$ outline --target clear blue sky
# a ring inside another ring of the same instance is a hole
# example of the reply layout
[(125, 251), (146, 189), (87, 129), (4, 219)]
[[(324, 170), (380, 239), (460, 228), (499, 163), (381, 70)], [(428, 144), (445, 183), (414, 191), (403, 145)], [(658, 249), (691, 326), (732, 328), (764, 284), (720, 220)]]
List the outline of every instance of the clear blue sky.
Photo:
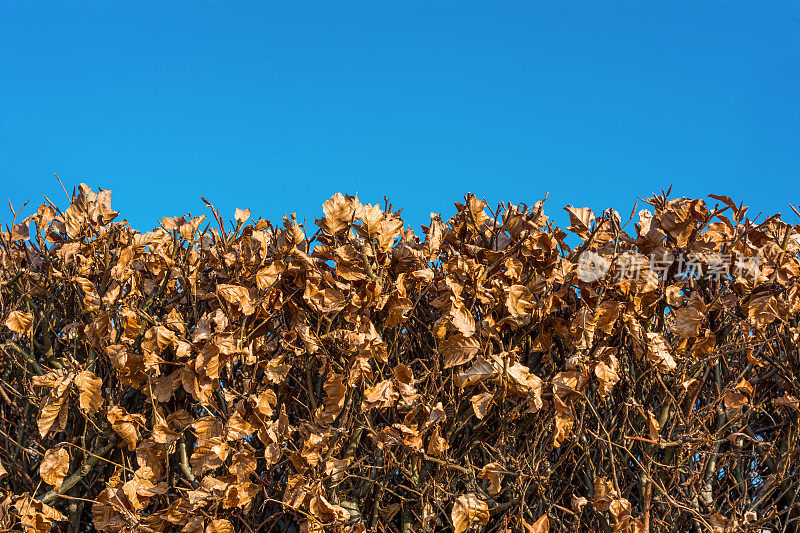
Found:
[(549, 214), (554, 217), (566, 203), (629, 212), (635, 199), (673, 184), (678, 195), (728, 194), (766, 212), (784, 211), (786, 221), (799, 222), (786, 203), (800, 203), (800, 2), (777, 1), (479, 2), (464, 1), (233, 2), (0, 1), (0, 192), (17, 206), (30, 198), (37, 205), (43, 193), (59, 204), (65, 200), (53, 172), (69, 186), (83, 182), (114, 190), (114, 205), (137, 229), (150, 230), (163, 215), (208, 213), (198, 195), (216, 202), (230, 219), (236, 207), (250, 207), (255, 215), (275, 220), (291, 210), (312, 220), (333, 192), (357, 193), (364, 202), (377, 202), (387, 195), (417, 229), (431, 211), (452, 213), (452, 204), (468, 189), (493, 201), (533, 202), (550, 190)]

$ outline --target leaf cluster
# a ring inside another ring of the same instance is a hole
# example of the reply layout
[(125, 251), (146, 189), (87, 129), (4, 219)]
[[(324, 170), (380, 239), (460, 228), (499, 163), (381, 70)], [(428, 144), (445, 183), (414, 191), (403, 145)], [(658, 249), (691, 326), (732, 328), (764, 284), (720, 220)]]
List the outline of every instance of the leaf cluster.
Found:
[[(545, 215), (545, 198), (531, 205), (500, 204), (494, 209), (470, 193), (446, 222), (437, 214), (417, 235), (388, 202), (375, 206), (338, 193), (322, 205), (324, 215), (308, 228), (292, 215), (276, 226), (239, 209), (228, 224), (209, 201), (209, 216), (165, 217), (158, 228), (144, 234), (117, 220), (109, 191), (80, 186), (63, 212), (49, 201), (0, 236), (0, 529), (33, 532), (95, 530), (107, 532), (410, 531), (591, 531), (602, 532), (795, 530), (800, 519), (798, 440), (800, 269), (800, 229), (776, 217), (748, 219), (747, 208), (722, 195), (703, 200), (654, 195), (625, 221), (618, 213), (566, 206), (571, 223), (564, 232)], [(694, 272), (655, 261), (667, 257), (692, 257)], [(758, 258), (758, 269), (719, 269), (723, 256), (733, 266)]]

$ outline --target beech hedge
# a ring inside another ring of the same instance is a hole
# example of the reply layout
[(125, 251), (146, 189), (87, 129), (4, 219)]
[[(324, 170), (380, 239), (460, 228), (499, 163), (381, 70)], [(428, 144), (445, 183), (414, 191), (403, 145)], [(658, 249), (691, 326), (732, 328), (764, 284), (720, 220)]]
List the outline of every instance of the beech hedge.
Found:
[(63, 211), (48, 200), (24, 220), (19, 212), (0, 238), (0, 531), (209, 532), (273, 531), (500, 532), (796, 531), (800, 522), (799, 391), (800, 229), (775, 216), (749, 218), (747, 207), (719, 194), (704, 199), (672, 198), (667, 191), (637, 202), (630, 215), (566, 206), (571, 225), (562, 230), (546, 215), (545, 198), (531, 205), (503, 203), (495, 207), (469, 193), (448, 221), (432, 213), (429, 225), (412, 230), (388, 201), (374, 206), (338, 193), (322, 205), (323, 216), (307, 227), (291, 214), (275, 225), (238, 208), (228, 222), (208, 200), (202, 216), (165, 217), (152, 232), (137, 232), (111, 208), (111, 192), (80, 185)]

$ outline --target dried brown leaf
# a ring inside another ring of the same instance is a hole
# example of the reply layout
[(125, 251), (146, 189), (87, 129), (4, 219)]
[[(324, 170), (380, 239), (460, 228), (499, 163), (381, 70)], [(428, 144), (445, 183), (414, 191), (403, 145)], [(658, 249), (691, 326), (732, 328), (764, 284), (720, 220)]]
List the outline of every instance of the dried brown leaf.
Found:
[(451, 518), (455, 533), (464, 533), (471, 527), (481, 524), (485, 525), (489, 522), (488, 504), (473, 493), (467, 493), (457, 497), (451, 513)]
[(24, 335), (28, 333), (32, 327), (34, 318), (33, 314), (24, 312), (17, 310), (13, 310), (9, 314), (4, 323), (5, 326), (10, 330), (20, 335)]
[(39, 473), (42, 480), (46, 483), (53, 486), (54, 489), (58, 489), (69, 472), (69, 466), (70, 460), (68, 452), (63, 446), (59, 448), (52, 449), (45, 452), (39, 466)]

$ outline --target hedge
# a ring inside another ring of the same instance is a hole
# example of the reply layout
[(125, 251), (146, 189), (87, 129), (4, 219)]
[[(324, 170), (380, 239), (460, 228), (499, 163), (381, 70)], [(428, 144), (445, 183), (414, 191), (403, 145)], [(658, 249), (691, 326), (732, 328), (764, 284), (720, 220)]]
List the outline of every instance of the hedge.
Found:
[(668, 191), (637, 202), (629, 216), (567, 206), (570, 225), (562, 231), (545, 213), (545, 198), (531, 205), (503, 203), (495, 207), (469, 193), (447, 222), (436, 214), (416, 232), (387, 201), (373, 206), (338, 193), (322, 205), (323, 216), (307, 226), (291, 214), (275, 225), (238, 208), (229, 222), (205, 199), (207, 216), (165, 217), (153, 232), (137, 232), (111, 208), (111, 192), (80, 185), (64, 211), (48, 200), (26, 219), (19, 212), (0, 237), (0, 529), (30, 531), (320, 532), (546, 531), (796, 531), (800, 522), (799, 390), (800, 230), (775, 216), (748, 218), (747, 208), (722, 195), (706, 199), (671, 198)]

